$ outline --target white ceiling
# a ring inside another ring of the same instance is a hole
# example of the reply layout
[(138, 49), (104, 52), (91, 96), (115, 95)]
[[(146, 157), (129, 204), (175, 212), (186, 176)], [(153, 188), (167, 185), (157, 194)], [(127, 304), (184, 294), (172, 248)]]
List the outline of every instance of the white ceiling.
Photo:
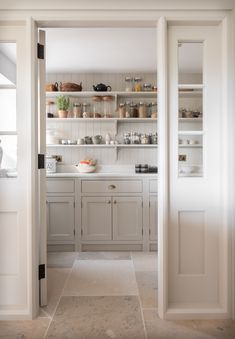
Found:
[(150, 28), (75, 28), (73, 29), (46, 29), (46, 62), (47, 72), (115, 72), (128, 72), (143, 71), (147, 72), (156, 71), (156, 51), (157, 47), (156, 40), (156, 29)]
[[(46, 68), (48, 73), (55, 73), (88, 72), (92, 73), (111, 72), (156, 72), (157, 66), (157, 33), (156, 28), (48, 28), (46, 31)], [(179, 49), (179, 66), (181, 73), (201, 73), (202, 63), (202, 44), (198, 43), (183, 43)], [(15, 44), (11, 43), (0, 43), (0, 51), (8, 57), (14, 64), (16, 60), (16, 51)]]

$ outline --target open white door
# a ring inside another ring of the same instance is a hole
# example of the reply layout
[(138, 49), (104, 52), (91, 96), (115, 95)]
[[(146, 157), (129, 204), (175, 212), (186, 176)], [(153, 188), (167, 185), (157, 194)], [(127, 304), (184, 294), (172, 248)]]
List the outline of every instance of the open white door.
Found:
[(38, 179), (39, 181), (38, 185), (39, 189), (39, 227), (40, 231), (39, 256), (39, 271), (41, 274), (39, 272), (39, 286), (40, 306), (45, 306), (47, 303), (47, 271), (46, 267), (47, 261), (47, 240), (46, 217), (46, 174), (45, 165), (46, 143), (46, 134), (45, 93), (45, 31), (39, 30), (38, 33), (38, 98), (38, 145), (39, 159), (41, 156), (41, 169), (39, 169)]
[[(222, 108), (222, 87), (221, 26), (208, 27), (176, 26), (169, 27), (169, 77), (170, 143), (169, 212), (168, 243), (168, 304), (165, 317), (172, 318), (182, 318), (225, 317), (229, 315), (227, 283), (228, 279), (227, 270), (225, 263), (228, 240), (223, 222), (222, 169), (221, 163), (222, 155), (223, 123)], [(190, 63), (194, 58), (194, 68), (191, 68)]]
[(1, 104), (0, 119), (0, 138), (1, 142), (0, 159), (0, 319), (10, 318), (14, 317), (21, 318), (32, 317), (32, 264), (31, 260), (32, 252), (32, 230), (33, 226), (32, 211), (31, 192), (33, 171), (32, 158), (32, 147), (31, 122), (32, 118), (30, 110), (28, 90), (29, 88), (29, 72), (26, 54), (27, 49), (26, 42), (26, 31), (25, 26), (5, 26), (2, 24), (0, 32), (0, 79), (1, 83), (0, 88), (0, 100)]

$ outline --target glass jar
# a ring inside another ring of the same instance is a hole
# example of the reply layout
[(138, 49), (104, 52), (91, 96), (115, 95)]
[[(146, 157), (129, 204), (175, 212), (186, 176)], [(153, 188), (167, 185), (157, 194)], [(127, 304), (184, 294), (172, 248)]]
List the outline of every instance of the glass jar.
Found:
[(144, 102), (140, 102), (139, 104), (138, 113), (139, 118), (146, 118), (147, 116), (147, 107), (145, 103)]
[(150, 143), (153, 144), (158, 144), (158, 134), (156, 133), (152, 134), (150, 134)]
[(148, 134), (141, 134), (140, 141), (141, 144), (149, 144), (150, 142), (150, 138)]
[(79, 103), (74, 103), (73, 106), (73, 118), (81, 118), (82, 116), (81, 104)]
[(150, 117), (153, 118), (157, 118), (157, 102), (152, 102), (150, 105)]
[(90, 112), (89, 108), (90, 104), (88, 103), (83, 103), (82, 106), (82, 117), (85, 118), (90, 118)]
[(143, 91), (147, 92), (151, 92), (152, 90), (152, 84), (148, 83), (145, 83), (143, 86)]
[(130, 118), (131, 117), (130, 112), (130, 102), (126, 102), (125, 105), (125, 118)]
[(53, 118), (54, 116), (54, 112), (53, 108), (52, 108), (55, 103), (54, 101), (49, 101), (51, 100), (47, 101), (46, 106), (46, 110), (47, 118)]
[(118, 114), (119, 118), (125, 118), (126, 109), (125, 108), (125, 104), (124, 103), (120, 103), (119, 106), (118, 110)]
[(137, 132), (133, 132), (132, 134), (131, 132), (131, 143), (134, 144), (140, 144), (140, 136)]
[(134, 90), (135, 92), (139, 92), (142, 91), (142, 86), (141, 84), (142, 78), (136, 77), (134, 79), (135, 86), (134, 84)]
[(124, 135), (123, 140), (124, 144), (130, 144), (131, 142), (130, 137), (131, 137), (130, 133), (126, 132), (128, 133), (124, 133)]
[(133, 103), (131, 103), (130, 106), (130, 117), (133, 118), (138, 118), (139, 114), (137, 106), (137, 104)]
[(128, 92), (132, 92), (133, 90), (133, 78), (129, 77), (126, 77), (125, 80), (125, 91)]

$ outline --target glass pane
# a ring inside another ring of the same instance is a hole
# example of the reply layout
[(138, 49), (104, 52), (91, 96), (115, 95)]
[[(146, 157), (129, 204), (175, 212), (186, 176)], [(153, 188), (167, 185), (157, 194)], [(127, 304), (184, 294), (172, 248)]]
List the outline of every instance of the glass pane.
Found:
[(16, 43), (0, 43), (0, 61), (1, 59), (0, 68), (0, 100), (1, 104), (0, 113), (0, 177), (7, 177), (12, 175), (16, 176), (17, 160), (17, 152), (16, 109)]
[(0, 138), (1, 141), (0, 146), (0, 164), (1, 162), (0, 169), (0, 177), (4, 177), (7, 176), (7, 173), (12, 172), (16, 172), (17, 162), (17, 136), (13, 135), (1, 135)]
[(178, 171), (179, 176), (203, 176), (203, 103), (203, 43), (195, 42), (179, 42), (178, 47), (178, 56), (179, 74), (178, 79), (179, 83), (178, 88), (178, 157), (179, 162)]
[(199, 42), (179, 42), (178, 47), (178, 54), (179, 76), (179, 84), (203, 84), (203, 43)]
[(1, 120), (0, 127), (1, 131), (16, 131), (16, 89), (0, 89), (0, 100), (1, 104), (0, 111), (0, 122)]

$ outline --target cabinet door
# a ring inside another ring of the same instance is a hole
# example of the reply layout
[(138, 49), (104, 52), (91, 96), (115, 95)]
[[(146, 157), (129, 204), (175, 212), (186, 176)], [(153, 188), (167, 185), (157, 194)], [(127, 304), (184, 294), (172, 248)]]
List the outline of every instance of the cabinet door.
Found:
[(64, 243), (74, 243), (74, 197), (59, 197), (47, 197), (47, 225), (48, 241), (49, 243), (54, 241)]
[(83, 197), (82, 200), (82, 240), (112, 240), (112, 234), (111, 211), (111, 197)]
[(150, 196), (149, 213), (149, 237), (150, 241), (155, 241), (157, 240), (158, 226), (158, 209), (157, 196)]
[(113, 240), (142, 240), (142, 197), (114, 197), (113, 200)]

